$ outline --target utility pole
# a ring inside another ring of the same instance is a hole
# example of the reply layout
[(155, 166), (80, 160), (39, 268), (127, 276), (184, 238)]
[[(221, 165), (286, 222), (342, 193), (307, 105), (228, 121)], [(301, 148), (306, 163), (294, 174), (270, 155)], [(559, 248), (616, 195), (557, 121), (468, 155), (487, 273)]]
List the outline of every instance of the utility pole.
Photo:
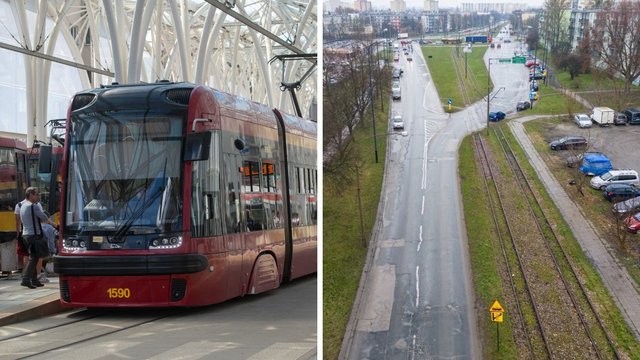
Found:
[(369, 96), (371, 103), (372, 124), (373, 128), (373, 136), (374, 146), (375, 162), (378, 163), (378, 153), (377, 146), (376, 131), (375, 112), (374, 99), (372, 91), (371, 63), (371, 54), (372, 44), (370, 44), (368, 48), (368, 56), (369, 78)]

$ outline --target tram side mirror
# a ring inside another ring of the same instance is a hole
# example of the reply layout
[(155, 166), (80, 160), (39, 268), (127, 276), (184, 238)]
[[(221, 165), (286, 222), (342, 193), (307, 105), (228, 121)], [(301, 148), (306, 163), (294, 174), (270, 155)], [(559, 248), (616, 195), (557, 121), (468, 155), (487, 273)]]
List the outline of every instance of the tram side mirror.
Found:
[(202, 133), (196, 133), (188, 134), (186, 138), (185, 145), (183, 161), (194, 161), (207, 160), (209, 159), (209, 155), (211, 140), (211, 132), (204, 132)]
[(52, 145), (39, 145), (39, 157), (38, 172), (40, 173), (51, 174), (52, 149)]

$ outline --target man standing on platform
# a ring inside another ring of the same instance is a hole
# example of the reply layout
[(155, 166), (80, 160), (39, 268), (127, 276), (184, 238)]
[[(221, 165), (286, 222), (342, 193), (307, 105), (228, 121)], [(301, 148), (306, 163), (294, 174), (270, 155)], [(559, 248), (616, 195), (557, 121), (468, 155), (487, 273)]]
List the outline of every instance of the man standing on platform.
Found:
[(26, 191), (25, 196), (25, 200), (20, 207), (20, 218), (22, 225), (24, 242), (28, 246), (29, 260), (23, 271), (21, 285), (34, 289), (37, 287), (44, 286), (37, 278), (36, 265), (38, 261), (38, 257), (36, 249), (36, 241), (43, 241), (43, 231), (41, 226), (41, 222), (47, 223), (53, 225), (53, 223), (49, 220), (40, 207), (36, 205), (39, 200), (39, 193), (36, 187), (29, 187)]

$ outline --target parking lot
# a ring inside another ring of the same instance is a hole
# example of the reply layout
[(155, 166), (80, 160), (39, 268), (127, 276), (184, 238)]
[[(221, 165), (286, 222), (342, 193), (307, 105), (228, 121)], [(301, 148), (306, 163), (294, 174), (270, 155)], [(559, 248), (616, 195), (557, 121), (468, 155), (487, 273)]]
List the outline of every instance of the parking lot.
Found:
[[(602, 128), (594, 124), (594, 127), (581, 129), (574, 123), (568, 119), (559, 124), (553, 124), (549, 123), (545, 128), (544, 137), (548, 141), (568, 135), (578, 135), (586, 137), (590, 144), (587, 151), (595, 151), (603, 153), (612, 161), (614, 168), (619, 169), (632, 169), (640, 171), (640, 126), (636, 125), (616, 126), (612, 125), (608, 127)], [(563, 159), (569, 156), (569, 151), (559, 151), (558, 153)]]

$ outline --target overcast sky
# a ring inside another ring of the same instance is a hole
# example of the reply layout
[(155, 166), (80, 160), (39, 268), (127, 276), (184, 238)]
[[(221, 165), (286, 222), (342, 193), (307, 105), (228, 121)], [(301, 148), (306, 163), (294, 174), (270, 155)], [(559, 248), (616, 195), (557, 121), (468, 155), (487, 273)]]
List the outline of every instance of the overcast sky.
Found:
[[(542, 6), (544, 1), (545, 0), (511, 0), (513, 1), (505, 0), (439, 0), (439, 8), (450, 8), (458, 6), (464, 3), (524, 3), (530, 6)], [(390, 0), (370, 0), (374, 8), (379, 8), (386, 9), (390, 8)], [(408, 9), (413, 7), (421, 9), (424, 7), (424, 0), (405, 0)]]

